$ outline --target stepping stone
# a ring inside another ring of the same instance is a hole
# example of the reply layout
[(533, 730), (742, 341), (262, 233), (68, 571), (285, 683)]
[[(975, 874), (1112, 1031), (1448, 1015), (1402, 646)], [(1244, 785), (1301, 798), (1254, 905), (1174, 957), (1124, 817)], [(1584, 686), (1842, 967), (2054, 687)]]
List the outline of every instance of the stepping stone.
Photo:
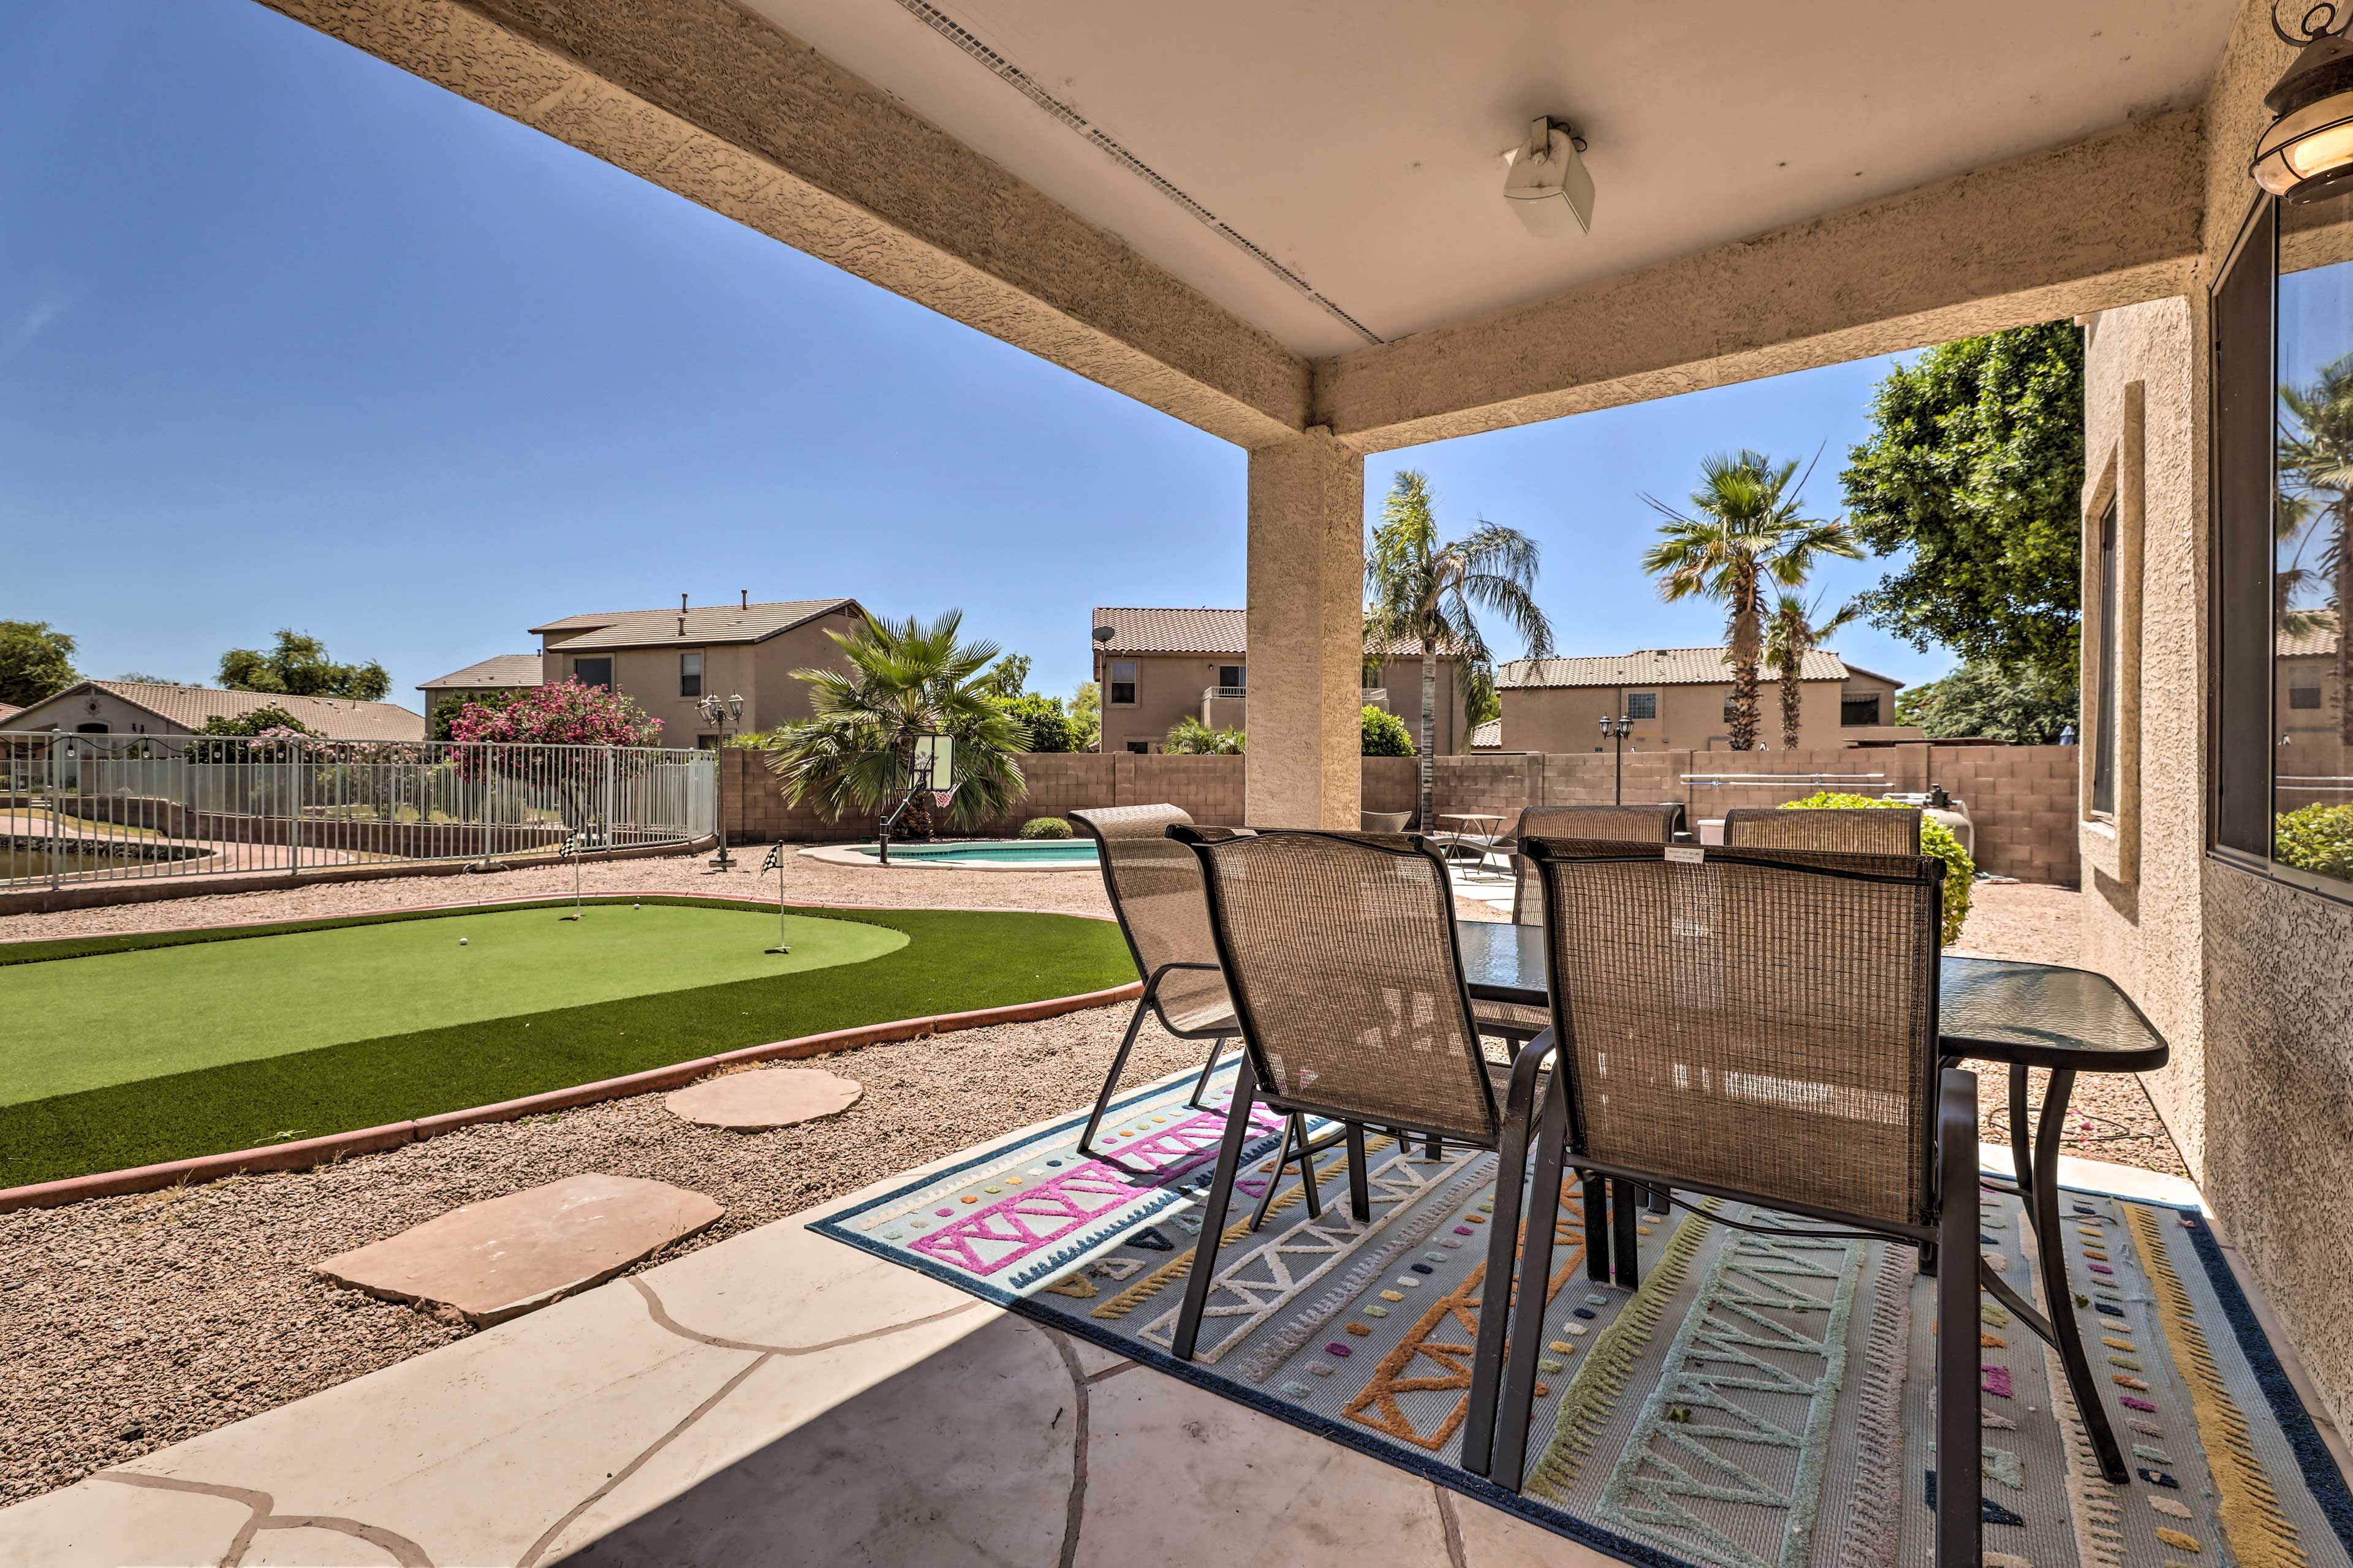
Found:
[(824, 1070), (810, 1068), (774, 1068), (734, 1073), (701, 1081), (666, 1096), (665, 1106), (679, 1118), (699, 1124), (744, 1131), (771, 1130), (839, 1114), (856, 1103), (863, 1094), (860, 1084)]
[(699, 1231), (723, 1216), (722, 1207), (705, 1195), (657, 1181), (590, 1173), (461, 1207), (378, 1242), (330, 1258), (311, 1267), (317, 1275), (380, 1298), (454, 1309), (477, 1327), (503, 1321), (606, 1280), (669, 1243)]

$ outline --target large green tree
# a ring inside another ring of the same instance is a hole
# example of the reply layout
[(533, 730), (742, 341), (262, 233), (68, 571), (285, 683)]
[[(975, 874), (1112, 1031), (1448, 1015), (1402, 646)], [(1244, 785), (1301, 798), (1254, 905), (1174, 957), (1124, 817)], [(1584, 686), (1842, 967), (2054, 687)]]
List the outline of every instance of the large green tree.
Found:
[(1527, 658), (1542, 658), (1552, 652), (1552, 628), (1533, 597), (1540, 547), (1519, 531), (1481, 520), (1470, 532), (1454, 541), (1441, 540), (1426, 475), (1408, 468), (1396, 475), (1367, 550), (1366, 636), (1368, 647), (1380, 647), (1397, 639), (1419, 644), (1420, 654), (1419, 821), (1426, 831), (1432, 823), (1437, 661), (1441, 651), (1454, 651), (1467, 722), (1474, 722), (1493, 695), (1493, 661), (1474, 612), (1495, 614), (1523, 639)]
[(1689, 511), (1681, 511), (1647, 494), (1642, 500), (1663, 517), (1659, 542), (1642, 555), (1643, 570), (1659, 579), (1660, 596), (1670, 603), (1698, 595), (1723, 603), (1726, 615), (1726, 661), (1733, 674), (1727, 724), (1733, 751), (1755, 749), (1760, 728), (1758, 671), (1764, 650), (1767, 584), (1799, 588), (1821, 555), (1857, 556), (1860, 552), (1844, 521), (1801, 517), (1804, 480), (1796, 459), (1780, 463), (1755, 450), (1744, 449), (1704, 458), (1701, 482), (1689, 498)]
[(281, 627), (270, 649), (233, 648), (221, 655), (217, 678), (229, 689), (373, 701), (384, 700), (390, 689), (390, 677), (381, 663), (348, 664), (333, 662), (320, 638)]
[(1895, 704), (1896, 722), (1919, 726), (1931, 739), (1983, 738), (2020, 744), (2055, 744), (2064, 728), (2077, 723), (2078, 696), (2073, 670), (2023, 663), (1973, 658), (1936, 681), (1919, 684), (1899, 693)]
[[(960, 641), (961, 611), (952, 609), (930, 622), (873, 620), (848, 634), (828, 631), (849, 667), (797, 670), (793, 675), (808, 685), (814, 716), (775, 731), (763, 759), (792, 802), (813, 801), (832, 818), (851, 808), (881, 812), (894, 806), (913, 778), (914, 740), (923, 733), (945, 732), (955, 740), (953, 817), (966, 824), (1001, 814), (1027, 789), (1016, 755), (1027, 741), (1023, 726), (1007, 713), (987, 670), (1001, 650), (993, 641)], [(930, 796), (917, 793), (898, 830), (906, 838), (928, 838), (935, 829)]]
[(2078, 659), (2082, 491), (2084, 479), (2083, 356), (2080, 332), (2063, 321), (1943, 343), (1890, 372), (1875, 390), (1870, 438), (1851, 450), (1841, 483), (1849, 516), (1861, 541), (1894, 568), (1859, 600), (1869, 620), (1925, 651), (1940, 643), (1965, 658), (2073, 670)]
[(0, 702), (25, 708), (56, 694), (79, 679), (71, 663), (76, 639), (44, 622), (0, 620)]

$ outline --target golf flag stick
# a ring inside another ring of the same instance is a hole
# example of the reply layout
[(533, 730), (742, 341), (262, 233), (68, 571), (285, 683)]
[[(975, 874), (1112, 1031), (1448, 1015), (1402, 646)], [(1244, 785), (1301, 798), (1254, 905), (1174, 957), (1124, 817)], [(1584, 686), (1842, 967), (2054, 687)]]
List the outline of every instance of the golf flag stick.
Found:
[(559, 918), (567, 921), (580, 921), (583, 917), (581, 903), (581, 874), (582, 848), (580, 833), (574, 829), (563, 842), (560, 852), (564, 858), (571, 860), (575, 868), (575, 910), (571, 915)]
[(773, 954), (787, 954), (790, 951), (786, 940), (785, 916), (785, 897), (783, 873), (783, 858), (784, 846), (780, 842), (771, 847), (760, 869), (762, 875), (774, 868), (778, 877), (779, 943), (766, 952)]

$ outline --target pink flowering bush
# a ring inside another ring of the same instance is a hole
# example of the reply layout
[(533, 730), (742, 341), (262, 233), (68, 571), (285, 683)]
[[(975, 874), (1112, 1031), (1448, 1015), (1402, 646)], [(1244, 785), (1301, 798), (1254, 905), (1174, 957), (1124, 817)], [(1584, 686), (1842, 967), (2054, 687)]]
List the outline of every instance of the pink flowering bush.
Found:
[(452, 742), (620, 747), (657, 746), (660, 743), (661, 721), (646, 714), (631, 699), (604, 688), (586, 685), (575, 679), (557, 685), (542, 685), (501, 708), (468, 701), (450, 728)]

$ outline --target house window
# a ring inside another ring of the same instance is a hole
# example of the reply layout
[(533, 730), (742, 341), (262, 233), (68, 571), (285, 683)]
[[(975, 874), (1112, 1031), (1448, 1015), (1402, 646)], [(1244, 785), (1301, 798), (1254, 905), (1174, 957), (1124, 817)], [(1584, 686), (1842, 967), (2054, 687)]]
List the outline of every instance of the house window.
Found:
[(721, 738), (718, 734), (706, 732), (696, 735), (695, 750), (715, 751), (719, 748)]
[(88, 734), (105, 734), (110, 732), (109, 725), (103, 722), (77, 724), (77, 732)]
[(1130, 754), (1150, 754), (1152, 743), (1146, 740), (1131, 740), (1125, 742), (1125, 749)]
[(575, 679), (585, 685), (610, 689), (613, 684), (612, 674), (612, 660), (609, 657), (600, 658), (578, 658), (574, 660), (573, 672)]
[(2096, 731), (2093, 737), (2091, 810), (2096, 815), (2115, 816), (2119, 723), (2116, 709), (2120, 657), (2118, 613), (2120, 604), (2116, 508), (2112, 501), (2100, 522), (2097, 545), (2095, 616), (2098, 638), (2095, 697)]
[(1219, 688), (1237, 690), (1247, 689), (1247, 675), (1246, 665), (1219, 665), (1217, 668), (1217, 684)]
[(703, 654), (698, 651), (681, 653), (680, 657), (680, 695), (683, 698), (699, 698), (702, 691)]
[(1656, 721), (1658, 717), (1658, 695), (1655, 691), (1628, 692), (1624, 699), (1624, 716), (1634, 721)]
[(1136, 664), (1133, 661), (1112, 661), (1104, 700), (1107, 705), (1134, 705), (1136, 701)]
[(1881, 723), (1881, 694), (1874, 693), (1865, 696), (1844, 696), (1841, 702), (1841, 726), (1875, 726)]
[[(2214, 620), (2210, 685), (2213, 700), (2212, 838), (2218, 854), (2253, 864), (2281, 879), (2353, 899), (2353, 882), (2327, 848), (2326, 816), (2353, 805), (2353, 716), (2343, 698), (2353, 666), (2353, 638), (2344, 636), (2348, 574), (2334, 568), (2353, 547), (2345, 521), (2353, 504), (2353, 262), (2331, 259), (2342, 250), (2318, 241), (2353, 219), (2353, 199), (2342, 197), (2288, 207), (2263, 203), (2214, 289)], [(2329, 721), (2289, 726), (2279, 715), (2282, 687), (2287, 709), (2332, 712)]]

